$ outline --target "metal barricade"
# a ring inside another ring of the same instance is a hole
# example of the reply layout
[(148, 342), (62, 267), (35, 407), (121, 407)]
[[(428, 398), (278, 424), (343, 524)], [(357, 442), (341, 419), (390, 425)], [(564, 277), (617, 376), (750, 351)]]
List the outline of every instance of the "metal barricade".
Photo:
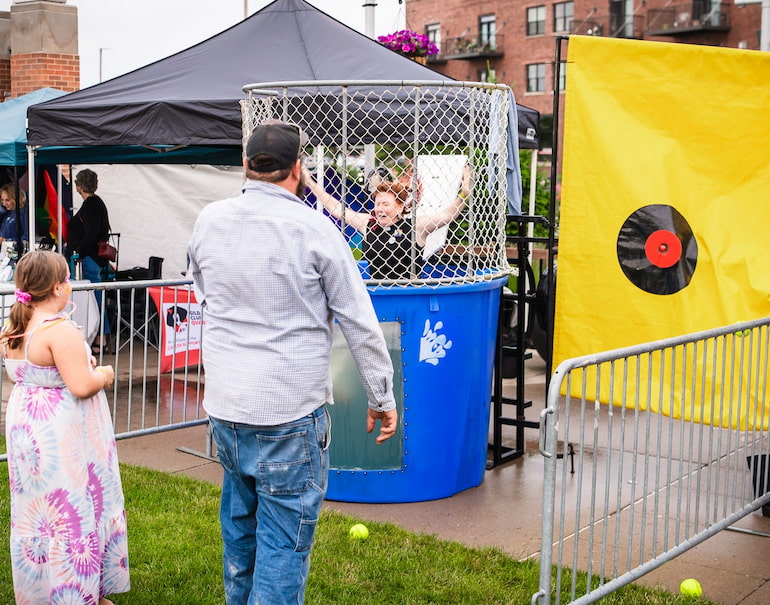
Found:
[[(635, 580), (724, 529), (770, 501), (768, 474), (770, 470), (768, 363), (770, 317), (736, 325), (564, 361), (554, 372), (541, 418), (540, 450), (544, 458), (545, 479), (539, 591), (532, 596), (531, 604), (590, 603)], [(573, 469), (560, 454), (574, 450), (575, 462)]]
[[(110, 406), (116, 438), (123, 439), (198, 425), (208, 422), (202, 405), (204, 381), (201, 359), (201, 324), (196, 318), (200, 317), (192, 291), (191, 279), (110, 282), (94, 284), (86, 282), (73, 284), (73, 299), (79, 301), (73, 317), (88, 335), (89, 340), (105, 333), (105, 316), (110, 318), (109, 352), (97, 356), (97, 364), (113, 364), (116, 378), (113, 386), (106, 391)], [(0, 285), (0, 319), (5, 323), (13, 296), (13, 283)], [(0, 388), (0, 424), (4, 431), (5, 403), (8, 398), (12, 384), (4, 372)], [(86, 296), (95, 291), (101, 291), (101, 307)], [(6, 451), (0, 451), (0, 462), (7, 460)]]

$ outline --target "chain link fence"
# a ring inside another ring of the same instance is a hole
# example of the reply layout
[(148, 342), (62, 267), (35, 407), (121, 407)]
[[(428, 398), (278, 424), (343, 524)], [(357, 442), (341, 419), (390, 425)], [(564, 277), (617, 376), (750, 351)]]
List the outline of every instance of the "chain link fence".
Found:
[(338, 224), (359, 263), (362, 276), (370, 285), (386, 288), (405, 285), (425, 287), (490, 280), (510, 272), (505, 253), (506, 177), (509, 108), (514, 98), (505, 85), (458, 82), (315, 82), (257, 83), (244, 87), (243, 117), (244, 145), (254, 127), (271, 118), (298, 124), (310, 138), (305, 161), (309, 191), (305, 200)]

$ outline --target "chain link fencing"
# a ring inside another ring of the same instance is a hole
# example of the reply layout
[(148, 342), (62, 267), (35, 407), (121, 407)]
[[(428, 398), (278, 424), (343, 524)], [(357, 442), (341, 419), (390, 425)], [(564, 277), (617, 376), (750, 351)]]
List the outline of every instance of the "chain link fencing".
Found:
[(247, 97), (243, 102), (244, 144), (255, 127), (271, 118), (297, 124), (309, 136), (309, 146), (305, 149), (310, 189), (305, 201), (337, 222), (359, 263), (362, 276), (369, 285), (386, 288), (404, 285), (425, 287), (490, 280), (510, 273), (505, 253), (505, 221), (507, 205), (506, 170), (511, 95), (507, 86), (464, 82), (315, 82), (258, 83), (244, 87)]

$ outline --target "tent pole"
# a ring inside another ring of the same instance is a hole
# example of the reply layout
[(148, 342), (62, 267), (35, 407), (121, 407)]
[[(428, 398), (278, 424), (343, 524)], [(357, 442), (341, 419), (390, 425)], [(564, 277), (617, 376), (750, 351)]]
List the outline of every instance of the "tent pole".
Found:
[(57, 211), (57, 243), (59, 252), (63, 254), (63, 243), (62, 239), (63, 235), (63, 225), (62, 221), (64, 201), (63, 200), (63, 178), (61, 165), (57, 165), (57, 194), (58, 198)]
[[(28, 181), (29, 185), (28, 208), (28, 217), (29, 221), (28, 226), (29, 250), (35, 250), (35, 222), (36, 190), (35, 167), (35, 152), (33, 146), (27, 144), (28, 164)], [(23, 248), (19, 253), (23, 255)]]
[(19, 258), (24, 253), (23, 240), (23, 225), (21, 219), (21, 210), (20, 201), (22, 192), (18, 172), (18, 166), (13, 166), (13, 173), (15, 197), (15, 206), (13, 211), (16, 217), (15, 230), (15, 248)]

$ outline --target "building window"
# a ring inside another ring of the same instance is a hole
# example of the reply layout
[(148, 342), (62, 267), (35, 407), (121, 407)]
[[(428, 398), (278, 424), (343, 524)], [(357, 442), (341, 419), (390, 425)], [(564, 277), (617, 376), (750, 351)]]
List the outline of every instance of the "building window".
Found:
[(479, 17), (479, 43), (481, 47), (490, 50), (494, 50), (496, 41), (496, 20), (494, 15), (488, 15)]
[(543, 92), (545, 91), (545, 71), (546, 63), (537, 63), (535, 64), (529, 64), (526, 66), (527, 80), (527, 85), (526, 92), (530, 93)]
[(560, 61), (559, 66), (559, 80), (558, 84), (559, 88), (559, 91), (564, 91), (566, 88), (566, 75), (567, 61)]
[(634, 0), (611, 0), (610, 5), (610, 36), (614, 37), (629, 38), (633, 37), (633, 26)]
[(571, 0), (567, 2), (560, 2), (553, 5), (554, 11), (554, 32), (570, 32), (572, 27), (574, 4)]
[(425, 32), (429, 40), (435, 44), (441, 50), (441, 35), (440, 24), (435, 23), (426, 25)]
[(727, 24), (720, 21), (723, 13), (720, 12), (721, 6), (720, 0), (700, 0), (692, 3), (692, 19), (697, 20), (702, 24), (716, 26)]
[(543, 6), (539, 6), (527, 8), (527, 36), (541, 35), (545, 33), (545, 21), (546, 9), (544, 5)]

